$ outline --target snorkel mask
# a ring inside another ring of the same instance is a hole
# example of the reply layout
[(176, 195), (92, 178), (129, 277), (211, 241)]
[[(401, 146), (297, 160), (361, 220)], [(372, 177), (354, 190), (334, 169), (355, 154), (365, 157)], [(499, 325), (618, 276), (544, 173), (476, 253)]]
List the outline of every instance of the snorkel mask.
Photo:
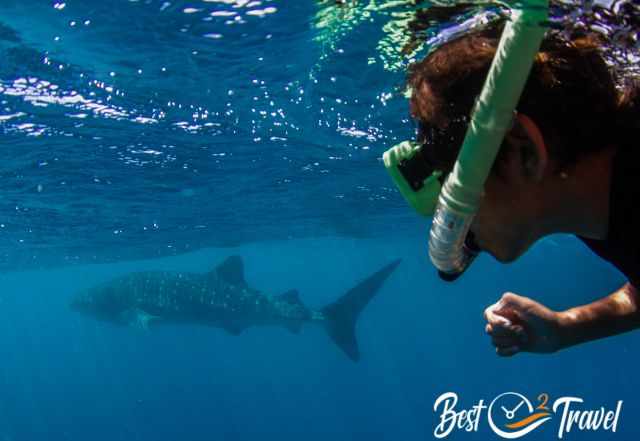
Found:
[(505, 134), (510, 126), (513, 114), (544, 34), (548, 16), (548, 0), (530, 0), (526, 9), (514, 9), (504, 29), (494, 58), (481, 93), (473, 110), (462, 147), (452, 171), (441, 186), (442, 173), (430, 167), (423, 152), (418, 144), (406, 141), (399, 144), (384, 153), (382, 161), (400, 192), (412, 207), (421, 215), (433, 218), (429, 239), (429, 255), (441, 278), (447, 281), (455, 280), (470, 266), (479, 251), (469, 230), (482, 198), (484, 184), (490, 172)]
[(385, 152), (383, 156), (384, 164), (399, 191), (413, 209), (423, 216), (433, 216), (441, 189), (442, 171), (432, 170), (417, 142), (404, 141)]
[[(471, 222), (472, 216), (467, 219), (462, 215), (463, 221), (459, 222), (447, 210), (439, 210), (439, 200), (442, 190), (443, 171), (433, 169), (419, 144), (411, 141), (404, 141), (385, 152), (383, 156), (384, 165), (401, 194), (413, 209), (424, 217), (434, 217), (434, 223), (449, 225), (443, 238), (442, 229), (435, 229), (441, 232), (434, 239), (432, 227), (432, 237), (430, 241), (430, 253), (432, 260), (436, 259), (441, 265), (437, 266), (439, 275), (444, 281), (452, 281), (458, 278), (469, 266), (480, 251), (473, 238), (473, 234), (468, 231)], [(460, 250), (457, 257), (450, 259), (446, 250), (446, 243), (452, 241), (456, 243), (455, 248)], [(439, 245), (435, 250), (431, 244), (435, 239)]]

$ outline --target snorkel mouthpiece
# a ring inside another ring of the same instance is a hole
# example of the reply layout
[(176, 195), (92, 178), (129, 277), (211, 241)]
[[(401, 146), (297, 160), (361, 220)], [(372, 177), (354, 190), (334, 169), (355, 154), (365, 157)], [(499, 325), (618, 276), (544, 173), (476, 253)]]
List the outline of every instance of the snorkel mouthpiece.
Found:
[(460, 265), (462, 269), (461, 271), (449, 272), (445, 272), (441, 270), (438, 270), (438, 274), (441, 279), (445, 281), (450, 282), (454, 281), (463, 274), (465, 269), (469, 267), (473, 261), (481, 251), (475, 243), (473, 238), (473, 234), (469, 232), (462, 246), (463, 253), (463, 257), (464, 261)]
[(481, 193), (472, 191), (467, 187), (465, 192), (468, 200), (476, 203), (466, 204), (454, 199), (453, 195), (460, 195), (461, 190), (454, 179), (447, 179), (439, 197), (438, 202), (429, 235), (429, 255), (432, 262), (437, 269), (441, 279), (445, 281), (454, 281), (466, 271), (479, 253), (479, 249), (475, 243), (470, 228), (479, 204)]
[(383, 161), (386, 168), (400, 192), (410, 205), (420, 214), (426, 217), (434, 216), (429, 243), (430, 258), (438, 269), (439, 276), (446, 281), (452, 281), (458, 278), (468, 267), (479, 253), (479, 249), (474, 244), (471, 233), (467, 234), (469, 228), (475, 212), (475, 206), (458, 211), (441, 208), (453, 205), (442, 199), (451, 192), (443, 191), (440, 182), (442, 171), (433, 170), (424, 156), (418, 143), (405, 141), (384, 152)]

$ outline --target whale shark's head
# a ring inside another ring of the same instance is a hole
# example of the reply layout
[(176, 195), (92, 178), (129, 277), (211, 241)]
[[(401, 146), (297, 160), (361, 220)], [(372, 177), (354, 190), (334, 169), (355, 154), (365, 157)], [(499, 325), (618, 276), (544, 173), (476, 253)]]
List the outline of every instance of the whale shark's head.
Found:
[(100, 306), (100, 302), (93, 292), (87, 290), (79, 293), (72, 298), (69, 304), (71, 310), (93, 318), (101, 318), (102, 315)]
[(80, 292), (71, 299), (69, 306), (71, 310), (93, 318), (110, 321), (115, 321), (121, 311), (114, 303), (112, 294), (109, 289), (100, 288), (93, 288)]
[(69, 306), (72, 311), (83, 313), (87, 313), (91, 311), (93, 303), (91, 297), (89, 293), (85, 291), (78, 294), (71, 299)]

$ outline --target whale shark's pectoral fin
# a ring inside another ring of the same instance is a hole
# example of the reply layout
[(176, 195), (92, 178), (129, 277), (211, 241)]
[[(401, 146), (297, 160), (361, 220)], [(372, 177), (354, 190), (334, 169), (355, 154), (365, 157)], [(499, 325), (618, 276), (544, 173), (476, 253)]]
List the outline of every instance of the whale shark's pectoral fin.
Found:
[(242, 259), (240, 256), (230, 256), (223, 262), (216, 267), (213, 271), (217, 276), (219, 278), (231, 284), (242, 287), (248, 287), (244, 277), (244, 267)]
[(149, 325), (152, 321), (159, 320), (160, 317), (152, 315), (141, 309), (137, 308), (133, 308), (125, 310), (121, 314), (121, 318), (124, 324), (140, 329), (144, 330), (148, 330)]

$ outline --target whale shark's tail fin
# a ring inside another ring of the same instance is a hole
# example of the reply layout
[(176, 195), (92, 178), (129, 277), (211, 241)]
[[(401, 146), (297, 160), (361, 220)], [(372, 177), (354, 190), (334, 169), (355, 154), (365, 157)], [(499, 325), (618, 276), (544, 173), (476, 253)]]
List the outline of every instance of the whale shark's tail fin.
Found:
[(326, 306), (321, 310), (325, 319), (324, 323), (328, 334), (333, 341), (345, 352), (348, 357), (354, 361), (358, 361), (360, 357), (359, 350), (355, 333), (355, 327), (359, 315), (368, 303), (375, 295), (384, 282), (400, 263), (399, 259), (387, 265), (351, 289), (336, 301)]

